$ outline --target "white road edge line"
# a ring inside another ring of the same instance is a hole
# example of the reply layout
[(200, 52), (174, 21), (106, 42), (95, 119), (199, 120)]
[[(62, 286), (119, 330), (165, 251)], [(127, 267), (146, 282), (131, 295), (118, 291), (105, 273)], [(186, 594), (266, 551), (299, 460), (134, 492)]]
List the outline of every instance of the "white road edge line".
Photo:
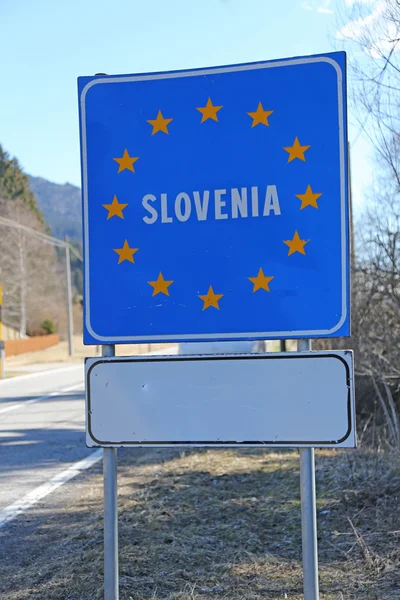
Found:
[[(84, 363), (75, 363), (75, 364), (64, 367), (53, 369), (47, 369), (42, 371), (25, 374), (5, 379), (0, 381), (0, 388), (3, 386), (13, 382), (18, 381), (29, 378), (42, 376), (51, 373), (57, 373), (84, 367)], [(165, 349), (143, 353), (146, 355), (165, 355), (173, 354), (177, 353), (177, 349), (173, 347), (168, 347)], [(99, 355), (91, 358), (101, 358), (101, 356)]]
[(69, 386), (60, 390), (56, 392), (53, 392), (44, 396), (43, 396), (19, 403), (0, 410), (0, 414), (1, 414), (15, 410), (19, 408), (22, 408), (27, 406), (52, 397), (63, 395), (64, 391), (65, 392), (71, 391), (85, 385), (83, 382), (82, 383), (76, 384), (72, 386)]
[(82, 472), (94, 465), (102, 459), (103, 453), (103, 448), (97, 450), (84, 459), (77, 462), (53, 477), (47, 482), (39, 486), (27, 494), (20, 500), (17, 501), (0, 511), (0, 528), (11, 521), (54, 491)]
[(25, 374), (0, 380), (0, 387), (1, 387), (10, 383), (24, 379), (37, 377), (51, 373), (57, 373), (72, 370), (78, 368), (82, 368), (82, 363), (76, 363), (76, 364), (64, 367), (53, 369), (48, 369), (41, 371), (30, 373)]

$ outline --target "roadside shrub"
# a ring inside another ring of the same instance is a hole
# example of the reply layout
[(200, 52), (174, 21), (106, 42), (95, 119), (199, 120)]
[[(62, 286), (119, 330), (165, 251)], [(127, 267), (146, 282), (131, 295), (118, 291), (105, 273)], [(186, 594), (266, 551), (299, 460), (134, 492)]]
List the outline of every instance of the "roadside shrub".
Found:
[(52, 334), (56, 333), (56, 327), (52, 320), (46, 319), (42, 322), (41, 327), (46, 333), (47, 334)]

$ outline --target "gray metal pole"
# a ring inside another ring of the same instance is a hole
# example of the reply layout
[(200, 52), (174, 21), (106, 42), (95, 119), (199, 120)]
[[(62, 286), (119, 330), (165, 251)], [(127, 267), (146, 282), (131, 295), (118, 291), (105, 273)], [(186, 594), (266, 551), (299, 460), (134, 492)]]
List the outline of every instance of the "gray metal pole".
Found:
[[(301, 499), (302, 541), (303, 563), (304, 591), (304, 600), (319, 600), (318, 561), (317, 532), (316, 509), (315, 465), (314, 452), (314, 448), (300, 448), (300, 477)], [(311, 340), (299, 340), (297, 344), (298, 351), (311, 351)]]
[[(104, 495), (104, 600), (119, 600), (119, 595), (118, 554), (118, 515), (117, 492), (117, 448), (103, 448), (103, 455)], [(115, 356), (115, 345), (104, 345), (102, 348), (102, 356), (107, 357)]]
[(72, 302), (71, 272), (70, 258), (70, 254), (69, 241), (68, 236), (65, 236), (65, 242), (66, 244), (65, 249), (66, 253), (65, 257), (66, 263), (66, 278), (67, 300), (67, 309), (68, 331), (68, 344), (69, 356), (73, 356), (74, 352), (73, 345), (73, 325)]

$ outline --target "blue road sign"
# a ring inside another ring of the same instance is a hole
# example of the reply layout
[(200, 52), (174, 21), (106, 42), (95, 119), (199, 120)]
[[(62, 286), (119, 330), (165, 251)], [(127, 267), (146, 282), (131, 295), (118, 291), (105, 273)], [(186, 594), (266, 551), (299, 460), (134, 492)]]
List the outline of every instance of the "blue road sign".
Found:
[(348, 200), (345, 53), (332, 54), (223, 67), (163, 73), (79, 78), (82, 164), (85, 272), (84, 343), (110, 343), (186, 341), (344, 336), (349, 334)]

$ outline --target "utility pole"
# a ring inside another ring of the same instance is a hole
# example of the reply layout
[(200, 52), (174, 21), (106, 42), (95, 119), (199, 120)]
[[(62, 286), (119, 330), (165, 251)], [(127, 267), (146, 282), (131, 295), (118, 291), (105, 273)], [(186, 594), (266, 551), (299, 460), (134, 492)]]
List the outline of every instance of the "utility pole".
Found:
[(72, 302), (71, 273), (70, 256), (70, 251), (69, 240), (68, 236), (65, 236), (65, 250), (66, 272), (66, 282), (67, 304), (68, 335), (68, 344), (69, 356), (73, 356), (74, 352), (73, 345), (73, 325)]

